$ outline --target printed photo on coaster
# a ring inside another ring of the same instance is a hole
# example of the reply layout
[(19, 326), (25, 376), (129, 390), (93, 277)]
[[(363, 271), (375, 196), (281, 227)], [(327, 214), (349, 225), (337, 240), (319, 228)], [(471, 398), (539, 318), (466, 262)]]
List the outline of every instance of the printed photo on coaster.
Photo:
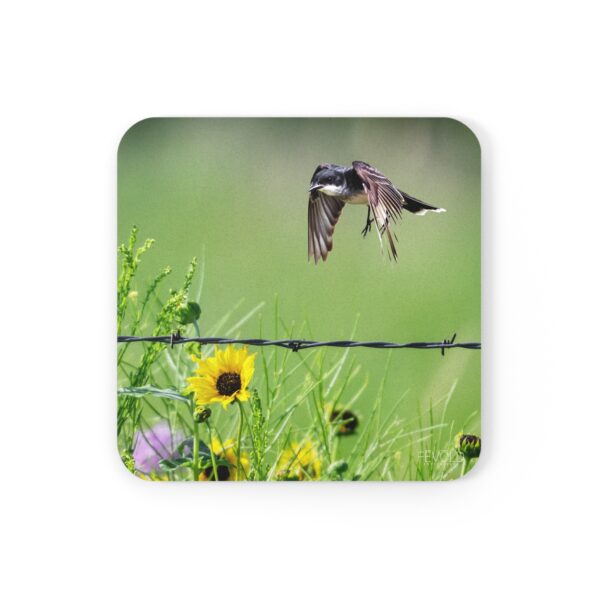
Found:
[(130, 472), (147, 481), (179, 482), (450, 481), (473, 470), (481, 453), (480, 148), (475, 134), (464, 124), (451, 118), (151, 118), (136, 123), (124, 135), (118, 148), (117, 399), (117, 445), (122, 462)]

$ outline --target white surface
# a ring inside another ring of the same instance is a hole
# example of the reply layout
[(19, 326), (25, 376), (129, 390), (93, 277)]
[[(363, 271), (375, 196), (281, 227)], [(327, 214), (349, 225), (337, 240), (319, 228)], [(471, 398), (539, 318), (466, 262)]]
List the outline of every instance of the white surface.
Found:
[[(419, 2), (389, 10), (383, 3), (346, 2), (263, 3), (135, 2), (28, 2), (5, 4), (1, 20), (2, 80), (2, 344), (2, 572), (0, 590), (4, 598), (189, 598), (194, 597), (353, 598), (422, 598), (591, 597), (597, 588), (599, 387), (598, 380), (598, 153), (597, 22), (588, 3), (573, 1), (564, 8), (552, 2)], [(115, 185), (116, 147), (127, 126), (148, 115), (256, 115), (439, 115), (460, 117), (480, 135), (484, 160), (485, 371), (484, 455), (477, 471), (463, 481), (447, 484), (212, 486), (146, 484), (128, 475), (115, 452), (114, 370)], [(70, 342), (62, 336), (70, 332), (88, 336), (96, 342)]]

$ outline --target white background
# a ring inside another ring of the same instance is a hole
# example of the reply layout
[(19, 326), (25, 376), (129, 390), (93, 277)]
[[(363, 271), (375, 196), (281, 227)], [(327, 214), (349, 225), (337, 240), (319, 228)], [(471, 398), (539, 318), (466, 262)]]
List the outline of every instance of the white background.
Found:
[[(122, 2), (24, 2), (4, 4), (0, 21), (2, 67), (1, 160), (2, 341), (1, 590), (5, 598), (306, 598), (436, 598), (589, 597), (597, 595), (599, 366), (598, 287), (598, 20), (587, 2), (414, 2), (410, 3), (356, 2)], [(115, 274), (115, 176), (117, 143), (128, 126), (146, 116), (244, 115), (332, 115), (455, 116), (473, 128), (482, 142), (484, 171), (484, 454), (477, 470), (462, 481), (444, 484), (278, 485), (153, 485), (135, 479), (121, 466), (115, 448), (114, 288)]]

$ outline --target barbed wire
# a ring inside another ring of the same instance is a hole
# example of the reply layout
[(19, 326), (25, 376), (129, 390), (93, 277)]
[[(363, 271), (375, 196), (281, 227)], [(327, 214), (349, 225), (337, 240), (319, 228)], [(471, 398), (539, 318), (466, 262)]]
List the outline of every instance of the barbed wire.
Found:
[(275, 340), (252, 338), (200, 337), (182, 337), (178, 331), (166, 336), (118, 336), (117, 343), (149, 342), (169, 344), (172, 348), (176, 345), (189, 343), (210, 344), (243, 344), (253, 346), (273, 346), (280, 347), (297, 352), (301, 350), (322, 347), (355, 348), (359, 347), (381, 349), (440, 349), (443, 356), (446, 349), (459, 348), (477, 350), (481, 349), (481, 342), (455, 342), (456, 334), (449, 339), (445, 339), (440, 342), (411, 342), (407, 343), (355, 341), (349, 340), (327, 341), (315, 341), (300, 339), (285, 339)]

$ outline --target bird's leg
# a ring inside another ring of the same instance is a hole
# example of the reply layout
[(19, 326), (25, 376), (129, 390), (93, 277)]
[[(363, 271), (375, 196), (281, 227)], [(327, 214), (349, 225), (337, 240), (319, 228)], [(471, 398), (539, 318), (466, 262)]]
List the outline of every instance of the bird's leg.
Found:
[(367, 221), (364, 228), (361, 232), (364, 238), (368, 234), (371, 229), (371, 225), (374, 220), (370, 217), (371, 213), (371, 209), (369, 205), (368, 208)]

